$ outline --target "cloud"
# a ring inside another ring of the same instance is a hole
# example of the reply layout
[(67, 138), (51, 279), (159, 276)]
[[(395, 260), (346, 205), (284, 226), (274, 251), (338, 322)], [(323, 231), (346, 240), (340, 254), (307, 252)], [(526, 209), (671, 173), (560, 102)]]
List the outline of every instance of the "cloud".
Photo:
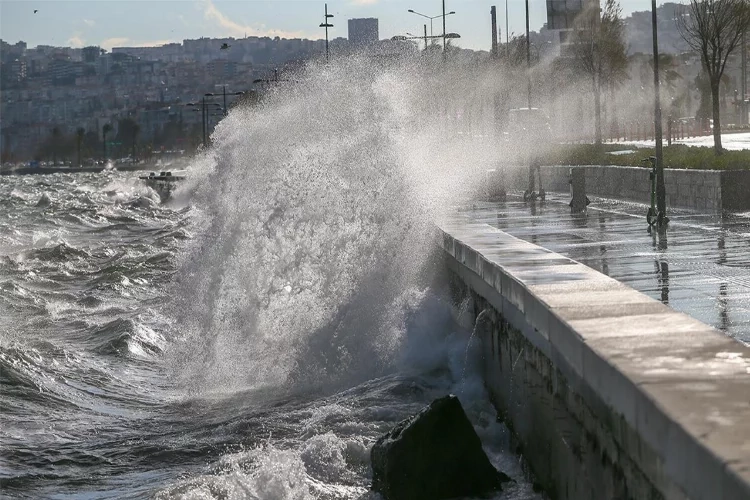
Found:
[(179, 13), (178, 18), (183, 25), (187, 27), (190, 27), (190, 24), (181, 13), (180, 15)]
[(114, 37), (102, 41), (100, 45), (101, 47), (111, 51), (113, 47), (121, 47), (125, 46), (130, 47), (156, 47), (171, 43), (175, 43), (175, 40), (164, 39), (143, 41), (138, 41), (125, 37)]
[(81, 48), (85, 46), (85, 41), (82, 37), (81, 39), (81, 34), (80, 32), (76, 32), (67, 40), (68, 46), (75, 48)]
[(171, 43), (175, 43), (175, 40), (161, 39), (162, 40), (157, 40), (137, 42), (133, 42), (128, 45), (131, 47), (157, 47), (165, 45)]
[(372, 5), (378, 3), (378, 0), (352, 0), (351, 3), (357, 5)]
[(130, 39), (126, 37), (114, 37), (103, 40), (100, 44), (101, 47), (111, 51), (112, 48), (116, 46), (123, 46), (128, 43)]
[(203, 5), (204, 18), (214, 22), (226, 31), (228, 35), (236, 37), (253, 36), (268, 36), (273, 37), (278, 36), (282, 38), (303, 38), (304, 34), (300, 32), (290, 32), (274, 29), (267, 29), (262, 25), (258, 28), (238, 23), (230, 19), (220, 11), (214, 4), (212, 0), (204, 0)]
[(89, 27), (93, 27), (95, 25), (95, 21), (88, 19), (83, 19), (82, 22)]

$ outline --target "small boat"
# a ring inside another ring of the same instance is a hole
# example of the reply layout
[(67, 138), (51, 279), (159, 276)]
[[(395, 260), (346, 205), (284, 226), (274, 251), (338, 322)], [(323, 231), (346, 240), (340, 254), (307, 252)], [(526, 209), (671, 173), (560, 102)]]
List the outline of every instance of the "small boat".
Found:
[(150, 172), (148, 176), (139, 176), (139, 179), (144, 180), (148, 186), (155, 190), (160, 196), (162, 203), (167, 201), (176, 187), (178, 182), (185, 180), (187, 177), (187, 172), (184, 170), (180, 170), (176, 171), (162, 171), (157, 174), (156, 172)]

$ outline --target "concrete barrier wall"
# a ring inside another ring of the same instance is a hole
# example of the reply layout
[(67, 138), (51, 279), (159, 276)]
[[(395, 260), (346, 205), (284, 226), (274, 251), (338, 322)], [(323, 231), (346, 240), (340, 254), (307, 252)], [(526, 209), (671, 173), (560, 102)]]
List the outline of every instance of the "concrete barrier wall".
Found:
[[(750, 209), (750, 171), (728, 171), (681, 169), (665, 169), (665, 182), (667, 201), (669, 207), (711, 211)], [(592, 195), (650, 203), (649, 168), (613, 166), (581, 166), (585, 171), (587, 193)], [(542, 166), (541, 171), (543, 188), (551, 192), (569, 192), (568, 174), (571, 166)], [(513, 169), (508, 175), (509, 187), (516, 189), (526, 189), (528, 176), (526, 169)]]
[(499, 414), (513, 431), (538, 483), (555, 499), (750, 499), (750, 350), (717, 331), (579, 263), (485, 225), (458, 218), (441, 223), (442, 245), (453, 278), (454, 296), (470, 299), (483, 349), (485, 382)]

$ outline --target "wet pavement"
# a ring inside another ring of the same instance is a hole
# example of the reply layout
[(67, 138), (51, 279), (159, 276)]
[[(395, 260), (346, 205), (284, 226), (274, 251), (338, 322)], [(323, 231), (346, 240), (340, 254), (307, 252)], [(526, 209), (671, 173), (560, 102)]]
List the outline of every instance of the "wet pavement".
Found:
[(549, 195), (545, 203), (529, 204), (509, 195), (508, 201), (499, 203), (478, 203), (464, 213), (473, 219), (489, 224), (510, 234), (578, 261), (672, 307), (720, 330), (750, 346), (750, 213), (726, 215), (702, 214), (686, 211), (671, 211), (669, 228), (662, 234), (648, 230), (645, 215), (647, 207), (639, 204), (594, 198), (585, 214), (571, 215), (567, 196)]

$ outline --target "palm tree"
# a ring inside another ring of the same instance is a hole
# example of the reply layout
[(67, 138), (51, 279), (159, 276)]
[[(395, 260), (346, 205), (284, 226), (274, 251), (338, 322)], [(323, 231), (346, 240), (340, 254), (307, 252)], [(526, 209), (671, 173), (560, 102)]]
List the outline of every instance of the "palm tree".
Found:
[(104, 159), (106, 162), (107, 158), (107, 154), (106, 137), (108, 133), (112, 130), (112, 128), (111, 124), (105, 124), (102, 130), (103, 142)]
[(82, 165), (81, 150), (82, 143), (86, 132), (84, 128), (80, 127), (76, 130), (77, 155), (79, 167)]

